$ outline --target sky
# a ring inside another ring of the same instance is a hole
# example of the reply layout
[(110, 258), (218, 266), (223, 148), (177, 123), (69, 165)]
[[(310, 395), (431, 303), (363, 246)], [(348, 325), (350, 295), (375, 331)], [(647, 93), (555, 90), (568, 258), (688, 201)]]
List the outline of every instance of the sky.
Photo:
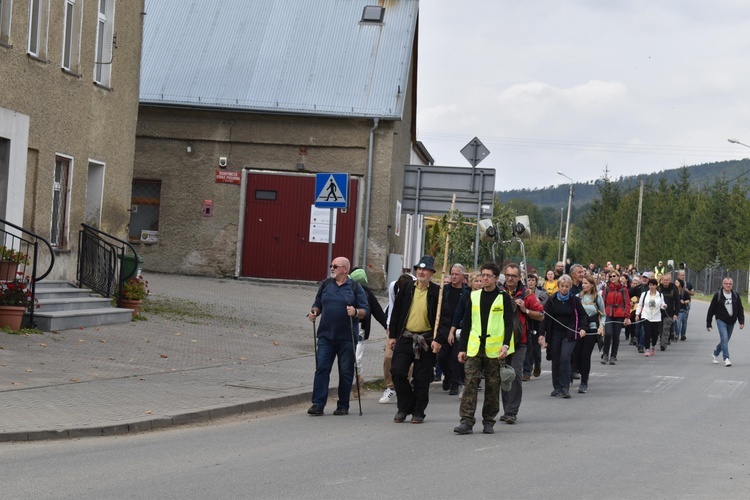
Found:
[[(422, 141), (439, 166), (470, 166), (459, 151), (476, 136), (491, 152), (477, 167), (496, 169), (495, 190), (544, 187), (571, 182), (556, 172), (560, 171), (577, 183), (600, 179), (607, 168), (611, 179), (692, 165), (750, 157), (750, 0), (744, 0), (553, 0), (421, 0), (419, 26), (417, 139)], [(737, 139), (749, 146), (728, 143), (727, 138)]]

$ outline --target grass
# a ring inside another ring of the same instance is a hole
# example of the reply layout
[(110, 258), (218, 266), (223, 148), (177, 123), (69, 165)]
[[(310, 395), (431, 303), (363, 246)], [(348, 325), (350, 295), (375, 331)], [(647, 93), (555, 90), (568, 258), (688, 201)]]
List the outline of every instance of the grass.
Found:
[(13, 335), (22, 335), (39, 334), (43, 334), (44, 332), (38, 329), (34, 328), (22, 328), (16, 331), (12, 330), (8, 327), (0, 327), (0, 331)]
[(212, 313), (210, 306), (193, 301), (181, 299), (152, 296), (144, 300), (140, 310), (144, 313), (154, 314), (171, 319), (187, 320), (192, 319), (210, 319), (215, 317)]

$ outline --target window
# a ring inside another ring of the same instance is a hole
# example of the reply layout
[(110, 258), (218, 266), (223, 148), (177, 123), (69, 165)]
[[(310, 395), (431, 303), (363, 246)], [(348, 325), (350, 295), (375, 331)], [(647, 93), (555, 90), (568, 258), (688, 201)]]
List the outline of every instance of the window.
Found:
[(29, 18), (28, 41), (27, 51), (31, 55), (40, 59), (45, 59), (47, 56), (47, 41), (49, 13), (49, 0), (29, 0)]
[(159, 231), (159, 225), (160, 197), (161, 185), (161, 181), (134, 179), (132, 184), (131, 205), (131, 211), (129, 229), (129, 237), (130, 241), (140, 241), (142, 236), (142, 231)]
[(113, 60), (114, 30), (114, 6), (115, 0), (99, 0), (97, 28), (95, 60), (94, 69), (94, 81), (99, 84), (109, 87), (111, 84), (111, 65)]
[(381, 6), (365, 6), (363, 12), (361, 22), (368, 23), (382, 23), (383, 21), (385, 8)]
[(12, 0), (0, 0), (0, 44), (5, 45), (10, 45), (10, 32), (11, 22)]
[(64, 15), (64, 32), (63, 41), (62, 60), (61, 64), (64, 69), (72, 73), (78, 74), (80, 65), (80, 51), (82, 8), (83, 0), (65, 0), (64, 5), (65, 10)]
[(50, 241), (53, 247), (62, 248), (67, 244), (67, 226), (69, 190), (69, 182), (71, 170), (72, 159), (60, 156), (56, 156), (53, 188), (53, 196), (51, 230)]
[(258, 200), (266, 200), (275, 201), (277, 198), (277, 191), (261, 190), (255, 190), (255, 198)]

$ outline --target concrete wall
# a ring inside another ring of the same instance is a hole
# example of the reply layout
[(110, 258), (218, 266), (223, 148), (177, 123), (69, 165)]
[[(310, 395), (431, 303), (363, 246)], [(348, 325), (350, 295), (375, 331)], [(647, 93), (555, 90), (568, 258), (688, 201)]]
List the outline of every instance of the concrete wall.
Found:
[[(89, 160), (105, 164), (105, 178), (100, 229), (120, 237), (126, 237), (129, 213), (141, 53), (143, 0), (119, 0), (116, 4), (114, 31), (117, 35), (117, 47), (113, 51), (111, 86), (107, 88), (93, 84), (98, 1), (84, 1), (80, 50), (80, 66), (76, 75), (61, 69), (64, 16), (64, 5), (60, 2), (50, 2), (46, 57), (42, 60), (26, 54), (29, 1), (13, 1), (11, 35), (7, 44), (0, 44), (0, 72), (2, 83), (0, 108), (29, 116), (28, 149), (25, 159), (26, 176), (23, 215), (23, 226), (49, 239), (51, 228), (51, 214), (55, 158), (59, 154), (73, 158), (66, 243), (56, 253), (57, 262), (51, 278), (75, 279), (78, 231), (84, 219), (88, 168)], [(14, 163), (10, 169), (22, 169), (22, 165)]]
[[(252, 114), (140, 106), (136, 148), (134, 178), (161, 180), (161, 203), (158, 244), (140, 244), (137, 251), (145, 256), (144, 268), (148, 270), (189, 274), (232, 275), (237, 258), (236, 250), (242, 192), (240, 186), (215, 183), (215, 175), (220, 157), (227, 157), (227, 170), (238, 171), (250, 169), (299, 173), (298, 163), (304, 164), (304, 172), (345, 172), (364, 179), (367, 172), (369, 134), (373, 126), (373, 120)], [(375, 134), (375, 140), (370, 233), (366, 268), (371, 270), (370, 282), (376, 287), (382, 287), (388, 251), (388, 228), (396, 207), (391, 193), (401, 191), (402, 169), (410, 155), (409, 122), (381, 122)], [(203, 199), (214, 199), (214, 217), (201, 218)], [(364, 202), (358, 209), (364, 217)], [(362, 182), (361, 189), (366, 190), (366, 182)], [(361, 245), (356, 252), (361, 256)]]

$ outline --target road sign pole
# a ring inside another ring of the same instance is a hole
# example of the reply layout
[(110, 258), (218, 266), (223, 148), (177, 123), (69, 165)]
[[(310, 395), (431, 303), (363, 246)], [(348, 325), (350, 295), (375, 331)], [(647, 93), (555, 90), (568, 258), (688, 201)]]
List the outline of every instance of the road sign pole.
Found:
[[(329, 223), (328, 246), (328, 258), (327, 262), (329, 267), (332, 262), (333, 231), (334, 213), (335, 208), (330, 208), (329, 213)], [(327, 270), (326, 279), (330, 274), (330, 266)]]

